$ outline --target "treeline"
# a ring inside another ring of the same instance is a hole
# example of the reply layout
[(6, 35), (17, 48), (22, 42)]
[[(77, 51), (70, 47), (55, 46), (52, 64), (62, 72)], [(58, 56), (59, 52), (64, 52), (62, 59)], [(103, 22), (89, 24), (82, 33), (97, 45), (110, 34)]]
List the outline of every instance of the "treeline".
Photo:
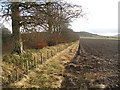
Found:
[[(47, 46), (51, 46), (56, 45), (62, 43), (67, 43), (75, 41), (79, 39), (78, 35), (72, 31), (68, 31), (70, 32), (65, 32), (61, 34), (55, 33), (51, 34), (52, 41), (48, 43), (48, 36), (49, 36), (47, 32), (38, 32), (28, 33), (24, 33), (20, 34), (23, 36), (21, 36), (23, 41), (23, 49), (40, 49)], [(12, 35), (11, 33), (7, 28), (3, 27), (1, 28), (0, 29), (1, 31), (2, 29), (2, 47), (3, 45), (2, 50), (2, 52), (4, 53), (8, 52), (7, 53), (12, 51), (13, 46)]]
[[(12, 20), (12, 33), (11, 37), (12, 47), (12, 52), (22, 53), (24, 47), (31, 47), (38, 44), (46, 43), (46, 45), (50, 45), (48, 46), (59, 44), (57, 43), (69, 42), (77, 40), (78, 38), (74, 32), (69, 28), (70, 24), (73, 20), (73, 19), (81, 17), (84, 15), (82, 11), (82, 7), (77, 5), (72, 5), (66, 2), (62, 1), (54, 0), (54, 2), (49, 1), (47, 2), (44, 0), (40, 0), (40, 2), (5, 2), (1, 4), (2, 6), (2, 17), (5, 17), (5, 20)], [(39, 48), (38, 46), (37, 48)], [(33, 46), (30, 46), (31, 45)]]

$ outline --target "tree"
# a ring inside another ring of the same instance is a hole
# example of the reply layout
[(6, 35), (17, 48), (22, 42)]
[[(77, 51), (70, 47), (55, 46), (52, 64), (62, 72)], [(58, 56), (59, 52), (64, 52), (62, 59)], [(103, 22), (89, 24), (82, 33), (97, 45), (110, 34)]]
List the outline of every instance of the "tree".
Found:
[(72, 20), (73, 19), (81, 17), (84, 15), (82, 11), (82, 7), (77, 5), (72, 5), (68, 3), (59, 1), (54, 2), (56, 1), (52, 2), (45, 2), (43, 6), (42, 7), (43, 8), (42, 11), (43, 11), (41, 14), (41, 10), (38, 9), (42, 8), (40, 7), (42, 6), (38, 7), (37, 11), (37, 15), (42, 16), (43, 19), (41, 20), (45, 22), (44, 24), (46, 28), (47, 26), (46, 31), (47, 31), (51, 33), (55, 31), (57, 31), (61, 30), (62, 27), (64, 27), (64, 24), (69, 24)]
[[(29, 23), (24, 19), (22, 18), (26, 16), (22, 16), (26, 13), (29, 14), (27, 10), (31, 10), (29, 9), (32, 8), (34, 3), (28, 3), (14, 2), (4, 2), (3, 4), (2, 2), (2, 6), (1, 10), (3, 15), (1, 16), (7, 21), (11, 19), (12, 21), (12, 35), (14, 47), (13, 45), (13, 51), (11, 52), (17, 52), (19, 54), (23, 52), (23, 46), (21, 36), (20, 27), (25, 26), (26, 26), (25, 24)], [(31, 16), (30, 14), (29, 16)], [(25, 23), (26, 22), (28, 23)]]
[[(60, 32), (64, 31), (62, 30), (66, 28), (64, 27), (68, 28), (69, 24), (72, 20), (73, 19), (78, 18), (83, 16), (82, 7), (77, 5), (72, 5), (68, 3), (59, 1), (55, 1), (57, 2), (44, 2), (44, 5), (41, 6), (43, 7), (39, 6), (37, 7), (36, 16), (40, 18), (37, 19), (39, 23), (40, 22), (42, 21), (42, 24), (40, 26), (44, 27), (44, 30), (47, 31), (49, 36), (48, 37), (48, 42), (51, 42), (54, 37), (52, 37), (52, 35), (55, 31), (56, 32), (60, 34), (63, 34)], [(66, 30), (68, 30), (67, 28)]]
[(18, 53), (22, 53), (23, 49), (22, 40), (21, 42), (22, 38), (21, 40), (20, 27), (20, 16), (19, 7), (19, 3), (17, 2), (12, 2), (11, 7), (11, 12), (12, 26), (12, 30), (13, 32), (12, 33), (13, 35), (14, 47), (13, 51)]
[[(51, 41), (51, 35), (53, 32), (57, 32), (61, 34), (62, 30), (66, 28), (68, 28), (69, 23), (71, 22), (73, 18), (77, 18), (83, 16), (82, 11), (82, 10), (81, 6), (73, 5), (69, 4), (65, 2), (58, 1), (50, 2), (45, 2), (44, 0), (40, 2), (24, 2), (26, 3), (20, 2), (7, 2), (3, 4), (2, 5), (2, 13), (3, 13), (2, 17), (5, 17), (5, 20), (12, 20), (12, 33), (14, 46), (13, 48), (13, 52), (21, 53), (23, 52), (23, 48), (21, 36), (21, 31), (24, 32), (26, 32), (39, 31), (39, 29), (41, 29), (47, 31), (49, 33), (49, 37), (48, 37)], [(65, 29), (67, 30), (69, 29)]]

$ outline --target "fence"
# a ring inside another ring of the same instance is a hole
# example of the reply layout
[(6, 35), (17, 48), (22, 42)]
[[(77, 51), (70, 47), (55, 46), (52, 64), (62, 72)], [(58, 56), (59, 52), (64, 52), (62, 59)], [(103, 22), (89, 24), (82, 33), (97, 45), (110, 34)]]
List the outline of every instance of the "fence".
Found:
[(9, 74), (8, 72), (4, 72), (5, 77), (6, 75), (6, 80), (3, 80), (3, 84), (5, 84), (10, 85), (8, 84), (13, 83), (21, 80), (24, 76), (28, 74), (30, 70), (31, 70), (38, 67), (39, 64), (42, 64), (47, 60), (55, 55), (57, 55), (55, 54), (65, 49), (69, 46), (73, 44), (74, 43), (70, 43), (68, 44), (60, 45), (49, 47), (47, 47), (43, 49), (37, 51), (37, 54), (35, 49), (35, 53), (34, 50), (32, 54), (31, 51), (26, 51), (29, 53), (25, 54), (24, 54), (19, 57), (19, 55), (16, 59), (16, 56), (11, 59), (13, 60), (3, 60), (8, 63), (10, 64), (8, 64), (10, 69), (11, 67), (12, 69), (13, 70), (9, 70)]

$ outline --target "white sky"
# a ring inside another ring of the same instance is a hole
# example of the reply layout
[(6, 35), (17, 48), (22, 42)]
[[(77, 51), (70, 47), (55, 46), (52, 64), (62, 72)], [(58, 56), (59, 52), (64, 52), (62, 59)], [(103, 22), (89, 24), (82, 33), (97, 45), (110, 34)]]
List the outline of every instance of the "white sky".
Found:
[[(72, 23), (70, 24), (72, 25), (71, 28), (75, 31), (85, 31), (98, 34), (101, 35), (116, 35), (118, 32), (118, 1), (120, 1), (120, 0), (65, 0), (65, 1), (75, 4), (82, 5), (83, 9), (84, 12), (88, 14), (83, 18), (78, 19), (76, 20)], [(11, 26), (7, 23), (5, 23), (5, 26), (11, 30)]]
[(82, 5), (83, 9), (84, 12), (88, 14), (85, 17), (85, 18), (78, 19), (72, 23), (72, 27), (71, 28), (75, 31), (86, 31), (102, 35), (116, 35), (118, 32), (118, 1), (120, 1), (120, 0), (67, 0), (65, 1), (73, 3), (75, 4)]

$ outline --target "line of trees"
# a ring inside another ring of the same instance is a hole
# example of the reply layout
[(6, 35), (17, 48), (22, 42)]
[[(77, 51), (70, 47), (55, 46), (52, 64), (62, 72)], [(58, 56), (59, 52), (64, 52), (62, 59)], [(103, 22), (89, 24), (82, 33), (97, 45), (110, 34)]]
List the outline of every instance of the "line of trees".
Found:
[(2, 14), (2, 19), (3, 17), (6, 21), (11, 20), (12, 20), (12, 37), (14, 45), (13, 50), (13, 52), (22, 53), (23, 51), (23, 45), (21, 35), (21, 33), (26, 33), (39, 32), (43, 31), (47, 32), (49, 36), (48, 37), (48, 42), (52, 41), (52, 37), (51, 37), (53, 33), (63, 34), (65, 32), (70, 32), (69, 26), (73, 19), (81, 17), (83, 17), (84, 13), (83, 15), (82, 7), (77, 5), (72, 5), (64, 1), (56, 1), (58, 0), (50, 1), (41, 0), (38, 2), (2, 2), (1, 5), (1, 10), (0, 10)]

